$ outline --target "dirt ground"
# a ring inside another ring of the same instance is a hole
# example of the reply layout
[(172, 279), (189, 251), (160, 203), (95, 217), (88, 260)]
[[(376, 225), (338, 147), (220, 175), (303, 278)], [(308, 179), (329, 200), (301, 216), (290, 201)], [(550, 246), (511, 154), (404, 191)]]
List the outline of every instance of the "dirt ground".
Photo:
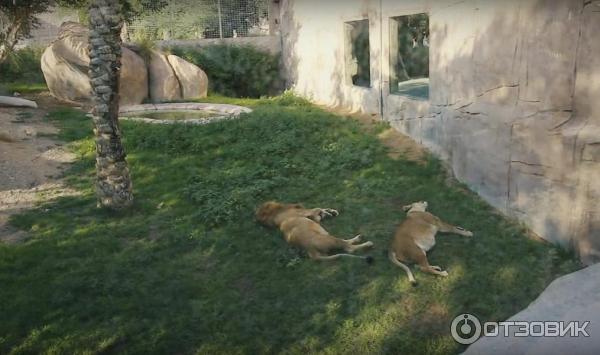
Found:
[(22, 108), (0, 107), (0, 242), (18, 242), (26, 238), (26, 233), (15, 229), (8, 225), (9, 216), (26, 208), (30, 208), (37, 203), (61, 196), (74, 193), (64, 187), (61, 181), (62, 172), (75, 158), (73, 154), (65, 150), (64, 144), (52, 137), (58, 131), (45, 117), (48, 111), (59, 104), (46, 93), (25, 98), (35, 100), (40, 108)]
[[(425, 163), (427, 156), (427, 150), (408, 136), (401, 133), (395, 129), (390, 127), (378, 134), (379, 139), (388, 149), (388, 154), (391, 158), (396, 160), (402, 157), (403, 158), (420, 163)], [(358, 120), (366, 129), (370, 129), (373, 126), (381, 121), (381, 117), (378, 115), (350, 112), (337, 108), (321, 107), (328, 111), (339, 115), (353, 117), (351, 118)]]

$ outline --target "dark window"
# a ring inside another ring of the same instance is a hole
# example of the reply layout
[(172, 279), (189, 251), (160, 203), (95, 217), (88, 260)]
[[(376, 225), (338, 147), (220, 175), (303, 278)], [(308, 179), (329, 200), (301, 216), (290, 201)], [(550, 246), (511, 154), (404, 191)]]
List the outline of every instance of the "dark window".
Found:
[(429, 91), (429, 18), (426, 13), (417, 14), (390, 18), (390, 76), (390, 92), (394, 94), (399, 94), (421, 99), (428, 99)]
[(367, 87), (371, 87), (370, 74), (370, 55), (369, 32), (369, 20), (359, 20), (345, 23), (346, 41), (346, 74), (348, 81), (357, 86)]

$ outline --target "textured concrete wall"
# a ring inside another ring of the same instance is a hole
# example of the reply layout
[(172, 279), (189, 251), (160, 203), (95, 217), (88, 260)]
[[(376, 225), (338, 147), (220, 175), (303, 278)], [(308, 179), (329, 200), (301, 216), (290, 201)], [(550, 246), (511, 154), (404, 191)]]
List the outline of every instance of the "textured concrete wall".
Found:
[[(344, 22), (377, 17), (375, 1), (349, 0), (342, 1), (294, 0), (282, 0), (281, 30), (284, 65), (287, 70), (287, 79), (289, 84), (294, 86), (297, 92), (321, 104), (346, 107), (367, 112), (378, 112), (379, 94), (377, 90), (349, 85), (346, 80), (344, 61)], [(371, 78), (375, 86), (379, 85), (379, 65), (380, 56), (376, 51), (371, 50)], [(370, 21), (370, 41), (372, 50), (374, 41), (379, 43), (379, 24), (375, 21)]]
[[(323, 104), (374, 113), (382, 112), (384, 119), (426, 146), (448, 163), (458, 178), (501, 211), (522, 221), (543, 238), (574, 249), (586, 263), (600, 261), (600, 110), (600, 11), (600, 0), (535, 0), (515, 1), (471, 0), (461, 1), (333, 0), (326, 2), (314, 0), (287, 0), (282, 3), (282, 45), (288, 80), (298, 93)], [(425, 12), (430, 15), (430, 100), (418, 101), (389, 93), (389, 17)], [(370, 19), (371, 67), (372, 88), (354, 87), (345, 80), (343, 22), (364, 18)]]

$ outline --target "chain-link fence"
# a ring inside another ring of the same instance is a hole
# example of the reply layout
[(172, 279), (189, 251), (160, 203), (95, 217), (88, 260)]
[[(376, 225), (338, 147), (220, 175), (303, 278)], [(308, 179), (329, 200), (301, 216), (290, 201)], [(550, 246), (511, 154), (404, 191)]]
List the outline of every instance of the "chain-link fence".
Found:
[(269, 35), (269, 10), (270, 0), (174, 0), (170, 1), (164, 0), (151, 0), (146, 2), (145, 9), (142, 15), (135, 17), (127, 27), (127, 32), (131, 40), (142, 38), (154, 40), (217, 38), (230, 38)]

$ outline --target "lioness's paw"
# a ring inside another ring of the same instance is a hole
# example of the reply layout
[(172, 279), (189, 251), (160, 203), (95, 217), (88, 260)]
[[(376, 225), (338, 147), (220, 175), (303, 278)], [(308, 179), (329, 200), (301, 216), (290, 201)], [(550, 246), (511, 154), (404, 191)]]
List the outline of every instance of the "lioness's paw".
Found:
[(339, 214), (339, 212), (337, 210), (333, 209), (327, 209), (325, 210), (333, 216), (338, 216)]
[(324, 209), (320, 209), (320, 214), (322, 219), (323, 218), (326, 216), (333, 217), (339, 215), (339, 213), (337, 210), (333, 209), (326, 208)]
[(443, 276), (441, 277), (446, 277), (448, 276), (448, 272), (446, 271), (442, 271), (437, 275)]
[(442, 267), (436, 266), (431, 266), (430, 265), (431, 269), (438, 271), (442, 271), (441, 268)]
[(473, 236), (473, 234), (472, 232), (467, 230), (462, 227), (458, 226), (456, 226), (455, 229), (456, 229), (456, 233), (465, 236), (469, 237)]

